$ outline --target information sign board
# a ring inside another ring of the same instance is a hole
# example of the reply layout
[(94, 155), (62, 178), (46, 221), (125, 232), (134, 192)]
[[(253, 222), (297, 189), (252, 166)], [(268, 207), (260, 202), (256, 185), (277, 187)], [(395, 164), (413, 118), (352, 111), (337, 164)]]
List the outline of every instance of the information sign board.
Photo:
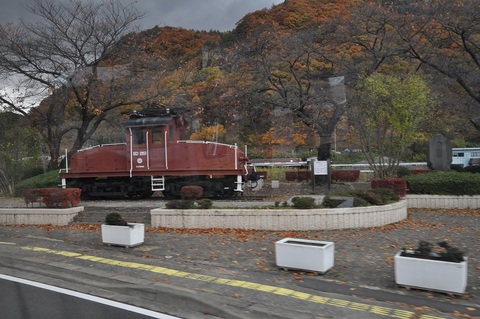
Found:
[(328, 161), (314, 161), (314, 175), (328, 175)]

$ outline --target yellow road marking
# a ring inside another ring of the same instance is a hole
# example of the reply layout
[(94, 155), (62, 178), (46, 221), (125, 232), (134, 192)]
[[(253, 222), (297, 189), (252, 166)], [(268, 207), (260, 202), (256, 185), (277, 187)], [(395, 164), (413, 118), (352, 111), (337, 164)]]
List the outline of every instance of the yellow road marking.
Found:
[[(410, 311), (372, 305), (365, 303), (359, 303), (341, 299), (325, 297), (302, 292), (291, 289), (238, 280), (233, 280), (188, 272), (180, 271), (172, 269), (133, 262), (122, 261), (95, 256), (86, 255), (67, 251), (62, 251), (36, 247), (23, 247), (20, 249), (59, 255), (99, 263), (140, 270), (176, 277), (206, 282), (264, 292), (304, 301), (353, 310), (370, 312), (370, 313), (387, 317), (405, 319), (409, 319), (415, 317), (415, 312)], [(429, 315), (422, 315), (419, 319), (443, 319), (445, 318)], [(5, 243), (0, 242), (0, 244), (9, 244)]]
[(0, 242), (0, 245), (17, 245), (15, 243), (7, 242)]

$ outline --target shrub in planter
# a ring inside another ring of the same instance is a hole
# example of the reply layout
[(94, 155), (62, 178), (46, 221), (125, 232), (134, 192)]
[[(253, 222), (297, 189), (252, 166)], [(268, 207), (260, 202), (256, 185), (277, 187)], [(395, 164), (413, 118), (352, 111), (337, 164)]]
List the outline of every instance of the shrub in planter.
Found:
[(213, 201), (205, 198), (206, 199), (201, 199), (196, 202), (200, 209), (210, 209), (213, 205)]
[(343, 200), (337, 199), (333, 199), (332, 196), (325, 196), (322, 203), (322, 206), (329, 208), (334, 208), (339, 207), (337, 206), (341, 204), (345, 201)]
[(80, 201), (81, 195), (81, 190), (77, 188), (55, 188), (51, 189), (45, 189), (47, 190), (44, 194), (44, 202), (47, 207), (68, 207), (77, 206)]
[(50, 171), (50, 172), (32, 177), (24, 180), (16, 184), (15, 189), (15, 194), (20, 197), (24, 190), (28, 189), (39, 188), (55, 188), (58, 184), (58, 171)]
[(466, 289), (468, 277), (468, 260), (460, 250), (451, 246), (445, 242), (438, 243), (439, 247), (443, 248), (443, 251), (435, 251), (429, 242), (421, 241), (416, 249), (412, 250), (403, 249), (395, 255), (394, 259), (395, 269), (395, 281), (398, 285), (429, 290), (453, 293), (464, 293)]
[(340, 201), (332, 199), (332, 197), (353, 197), (354, 201), (353, 202), (353, 207), (361, 207), (373, 205), (385, 205), (399, 200), (399, 196), (394, 193), (392, 189), (388, 189), (376, 188), (378, 189), (366, 190), (353, 190), (346, 192), (333, 193), (326, 196), (323, 201), (322, 205), (328, 208), (333, 208), (337, 207), (340, 203)]
[(166, 203), (166, 208), (169, 209), (190, 209), (194, 208), (194, 203), (196, 203), (192, 200), (174, 200)]
[(119, 213), (113, 212), (115, 213), (110, 213), (106, 215), (105, 219), (105, 223), (106, 225), (119, 226), (127, 226), (128, 224)]
[(387, 204), (389, 203), (398, 201), (400, 199), (399, 195), (394, 192), (394, 190), (385, 188), (376, 188), (378, 189), (373, 189), (369, 192), (372, 192), (376, 194), (381, 197), (382, 201), (383, 204)]
[(402, 248), (400, 256), (425, 259), (446, 261), (459, 263), (464, 261), (464, 252), (463, 252), (456, 248), (451, 246), (445, 241), (437, 243), (439, 247), (443, 248), (443, 251), (434, 251), (433, 246), (431, 243), (424, 241), (420, 241), (417, 248), (413, 250)]
[(408, 184), (409, 192), (413, 194), (451, 195), (480, 195), (480, 174), (474, 174), (462, 172), (430, 172), (432, 173), (425, 174), (411, 175), (406, 178)]
[(298, 209), (310, 209), (315, 208), (315, 199), (311, 197), (293, 197), (292, 200), (293, 206)]
[(32, 204), (36, 202), (44, 203), (47, 207), (51, 208), (56, 207), (68, 207), (77, 206), (80, 201), (81, 194), (81, 190), (77, 188), (35, 188), (33, 189), (27, 189), (23, 191), (23, 197), (27, 205)]
[(372, 189), (381, 188), (385, 188), (394, 190), (394, 191), (398, 196), (403, 197), (406, 195), (406, 191), (407, 185), (406, 180), (403, 178), (388, 178), (384, 179), (375, 179), (371, 181), (371, 187)]
[(122, 217), (119, 213), (108, 213), (105, 218), (105, 223), (101, 225), (102, 239), (103, 243), (111, 245), (119, 246), (132, 247), (142, 244), (144, 240), (145, 225), (141, 223), (127, 223)]
[(384, 205), (388, 202), (387, 201), (382, 195), (377, 192), (373, 191), (365, 191), (361, 192), (354, 192), (351, 194), (355, 196), (354, 197), (363, 199), (370, 205)]
[(43, 197), (40, 190), (38, 189), (27, 189), (23, 191), (22, 195), (27, 206), (31, 204), (36, 203), (38, 202), (41, 203), (43, 202)]

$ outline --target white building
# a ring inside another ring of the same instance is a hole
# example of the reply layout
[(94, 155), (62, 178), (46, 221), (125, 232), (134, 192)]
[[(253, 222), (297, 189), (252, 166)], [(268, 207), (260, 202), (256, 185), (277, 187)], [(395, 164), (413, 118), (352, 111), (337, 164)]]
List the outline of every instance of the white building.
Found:
[(480, 148), (452, 148), (452, 163), (450, 164), (462, 165), (460, 166), (465, 167), (473, 165), (480, 165)]

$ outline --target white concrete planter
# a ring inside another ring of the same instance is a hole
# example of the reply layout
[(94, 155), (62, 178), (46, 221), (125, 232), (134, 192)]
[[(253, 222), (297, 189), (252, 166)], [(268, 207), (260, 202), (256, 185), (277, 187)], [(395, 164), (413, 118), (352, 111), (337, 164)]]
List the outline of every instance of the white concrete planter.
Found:
[(102, 240), (105, 244), (121, 246), (130, 247), (138, 246), (144, 242), (144, 224), (140, 223), (128, 223), (128, 226), (121, 226), (107, 225), (103, 224), (101, 225), (102, 233)]
[(227, 209), (170, 209), (160, 208), (151, 210), (151, 227), (178, 228), (221, 228), (267, 230), (281, 231), (286, 230), (297, 230), (302, 231), (328, 229), (345, 229), (381, 226), (397, 222), (407, 218), (407, 209), (405, 199), (389, 205), (343, 208), (321, 209), (283, 209), (279, 208), (273, 209), (253, 209), (249, 208)]
[(306, 270), (322, 274), (328, 271), (334, 264), (334, 242), (318, 241), (305, 239), (289, 238), (285, 238), (275, 243), (275, 249), (276, 263), (280, 268)]
[(467, 284), (468, 264), (468, 259), (464, 257), (464, 261), (459, 263), (410, 257), (401, 256), (399, 251), (394, 257), (395, 277), (395, 282), (399, 285), (409, 288), (416, 288), (435, 291), (454, 293), (461, 294), (465, 292)]

